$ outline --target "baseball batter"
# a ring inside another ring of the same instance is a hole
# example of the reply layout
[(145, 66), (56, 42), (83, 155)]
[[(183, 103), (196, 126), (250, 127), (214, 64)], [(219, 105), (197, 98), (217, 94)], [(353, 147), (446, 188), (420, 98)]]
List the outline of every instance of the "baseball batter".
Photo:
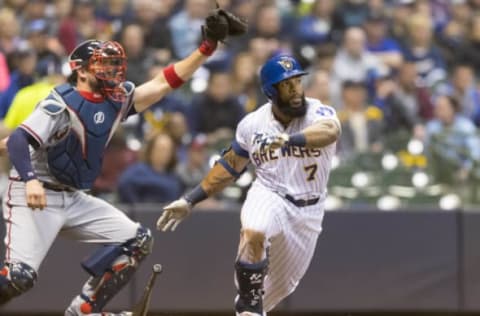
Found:
[[(218, 41), (224, 40), (230, 33), (228, 23), (236, 17), (218, 8), (207, 17), (203, 30), (204, 39), (199, 48), (186, 58), (165, 68), (158, 76), (136, 88), (132, 83), (125, 80), (126, 58), (123, 47), (118, 42), (89, 40), (79, 45), (72, 53), (69, 59), (72, 72), (68, 83), (55, 87), (47, 98), (39, 103), (36, 109), (10, 136), (7, 143), (7, 150), (13, 166), (3, 207), (4, 218), (6, 223), (5, 252), (5, 263), (0, 265), (0, 305), (25, 292), (34, 286), (40, 266), (58, 233), (81, 242), (102, 244), (100, 248), (82, 262), (82, 266), (91, 276), (67, 309), (64, 315), (115, 315), (102, 312), (104, 306), (129, 280), (141, 261), (152, 251), (152, 234), (147, 228), (129, 219), (124, 213), (102, 200), (87, 194), (100, 171), (104, 150), (119, 123), (130, 115), (143, 111), (188, 79), (214, 51)], [(235, 35), (242, 34), (237, 27)], [(126, 311), (119, 315), (131, 315)]]
[(241, 211), (241, 228), (240, 242), (235, 268), (236, 283), (238, 294), (235, 300), (236, 316), (263, 316), (295, 289), (310, 263), (322, 225), (326, 187), (332, 159), (340, 132), (340, 125), (334, 109), (315, 99), (305, 98), (301, 78), (306, 73), (292, 56), (280, 55), (269, 59), (261, 70), (261, 82), (263, 90), (270, 101), (245, 117), (238, 125), (236, 137), (231, 146), (198, 186), (182, 198), (167, 205), (157, 223), (157, 228), (164, 231), (175, 228), (190, 212), (192, 207), (201, 200), (220, 191), (238, 177), (248, 164), (252, 163), (256, 168), (257, 177), (250, 189)]

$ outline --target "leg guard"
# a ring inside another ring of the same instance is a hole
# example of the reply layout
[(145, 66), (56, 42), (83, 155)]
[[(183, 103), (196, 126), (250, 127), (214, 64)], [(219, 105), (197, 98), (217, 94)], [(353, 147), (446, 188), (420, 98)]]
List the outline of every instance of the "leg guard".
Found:
[(0, 305), (6, 304), (9, 300), (26, 292), (33, 287), (37, 279), (37, 275), (34, 269), (28, 265), (21, 262), (14, 262), (12, 263), (7, 263), (0, 267)]
[(263, 315), (263, 300), (262, 298), (264, 293), (263, 286), (264, 279), (267, 272), (268, 260), (264, 259), (263, 261), (254, 264), (250, 264), (239, 261), (237, 261), (235, 265), (238, 296), (235, 303), (235, 307), (237, 314), (244, 312), (251, 312), (259, 315)]
[(137, 232), (136, 237), (120, 245), (112, 247), (108, 246), (97, 251), (81, 264), (92, 275), (82, 289), (82, 294), (76, 297), (66, 311), (64, 315), (81, 315), (101, 312), (103, 308), (108, 302), (130, 279), (140, 263), (151, 251), (153, 244), (153, 239), (150, 230), (141, 226)]

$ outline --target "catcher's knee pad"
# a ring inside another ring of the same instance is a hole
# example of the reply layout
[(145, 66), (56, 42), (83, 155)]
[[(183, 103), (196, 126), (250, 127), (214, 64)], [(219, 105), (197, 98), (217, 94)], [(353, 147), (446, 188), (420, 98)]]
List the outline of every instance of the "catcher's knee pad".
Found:
[(136, 236), (122, 244), (105, 246), (95, 252), (81, 264), (92, 276), (83, 287), (81, 297), (82, 301), (76, 300), (71, 304), (78, 304), (79, 306), (70, 308), (78, 308), (82, 313), (87, 314), (94, 312), (100, 312), (109, 300), (128, 282), (140, 263), (151, 252), (153, 244), (153, 238), (149, 229), (141, 226), (137, 231)]
[(26, 264), (21, 262), (13, 262), (11, 263), (7, 263), (0, 267), (0, 305), (4, 304), (14, 297), (18, 296), (27, 291), (33, 287), (35, 283), (37, 278), (37, 274), (33, 268)]

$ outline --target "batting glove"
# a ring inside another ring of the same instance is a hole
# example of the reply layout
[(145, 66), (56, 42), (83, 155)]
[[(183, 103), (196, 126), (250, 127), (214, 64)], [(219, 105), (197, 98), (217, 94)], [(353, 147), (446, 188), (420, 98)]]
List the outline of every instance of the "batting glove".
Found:
[(163, 208), (163, 212), (157, 221), (156, 225), (158, 230), (160, 230), (164, 232), (169, 230), (174, 231), (179, 224), (190, 214), (192, 209), (192, 205), (188, 201), (183, 198), (174, 201)]
[(288, 144), (289, 139), (289, 135), (285, 133), (269, 136), (264, 140), (260, 147), (260, 151), (264, 151), (275, 150), (284, 146)]

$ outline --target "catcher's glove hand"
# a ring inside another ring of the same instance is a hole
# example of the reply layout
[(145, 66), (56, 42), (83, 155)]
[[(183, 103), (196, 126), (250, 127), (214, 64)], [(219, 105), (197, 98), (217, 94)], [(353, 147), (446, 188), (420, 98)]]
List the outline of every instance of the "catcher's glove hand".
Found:
[(156, 226), (158, 230), (165, 231), (169, 230), (174, 231), (179, 224), (190, 214), (192, 209), (192, 205), (188, 201), (183, 198), (174, 201), (163, 208), (164, 211), (157, 221)]
[(232, 13), (222, 9), (218, 9), (214, 10), (219, 12), (217, 13), (225, 17), (228, 23), (228, 35), (231, 36), (237, 36), (242, 35), (246, 33), (248, 29), (248, 25), (247, 21), (237, 16)]
[(224, 15), (219, 14), (218, 9), (211, 12), (206, 18), (205, 23), (202, 27), (202, 34), (205, 39), (216, 41), (224, 41), (228, 34), (229, 30), (229, 25), (227, 19)]
[(238, 17), (232, 13), (218, 8), (214, 10), (206, 17), (205, 24), (202, 28), (202, 33), (204, 38), (216, 41), (224, 41), (227, 36), (236, 36), (241, 35), (247, 33), (248, 25), (246, 21)]

